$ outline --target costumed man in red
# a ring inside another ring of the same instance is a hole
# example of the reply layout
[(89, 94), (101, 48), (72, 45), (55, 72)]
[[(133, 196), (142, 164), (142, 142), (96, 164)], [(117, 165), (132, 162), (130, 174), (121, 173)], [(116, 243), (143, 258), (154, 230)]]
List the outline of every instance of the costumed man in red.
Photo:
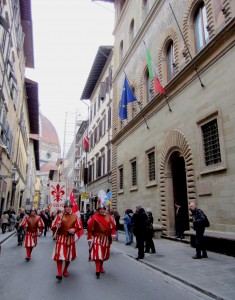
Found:
[(31, 255), (33, 248), (37, 246), (38, 235), (41, 236), (42, 234), (43, 229), (44, 225), (42, 218), (40, 216), (36, 215), (36, 209), (32, 208), (30, 211), (30, 215), (25, 215), (20, 226), (24, 229), (26, 230), (24, 242), (24, 245), (26, 249), (26, 261), (28, 261), (31, 259)]
[(64, 206), (64, 211), (62, 215), (58, 214), (52, 224), (51, 228), (54, 233), (56, 240), (56, 245), (55, 245), (52, 257), (57, 263), (57, 267), (58, 273), (56, 277), (57, 279), (62, 280), (62, 276), (63, 260), (65, 263), (63, 274), (65, 277), (69, 277), (68, 269), (69, 263), (77, 257), (76, 252), (76, 248), (75, 241), (82, 236), (84, 232), (82, 224), (81, 219), (78, 215), (72, 212), (72, 204), (70, 200), (66, 200)]
[(96, 213), (89, 219), (87, 227), (87, 233), (88, 231), (87, 237), (89, 249), (89, 261), (95, 261), (96, 267), (96, 277), (99, 278), (101, 273), (105, 273), (103, 266), (103, 262), (109, 259), (110, 255), (110, 247), (112, 240), (116, 240), (116, 224), (114, 218), (106, 211), (106, 207), (101, 203), (98, 207), (98, 212)]

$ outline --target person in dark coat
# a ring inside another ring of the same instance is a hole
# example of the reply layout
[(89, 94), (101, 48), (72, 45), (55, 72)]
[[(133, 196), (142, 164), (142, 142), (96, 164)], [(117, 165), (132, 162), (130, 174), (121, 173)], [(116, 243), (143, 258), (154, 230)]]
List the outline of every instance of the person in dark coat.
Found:
[(19, 211), (19, 213), (16, 219), (16, 225), (15, 225), (17, 232), (18, 246), (22, 246), (25, 234), (25, 230), (20, 225), (23, 220), (25, 216), (25, 210), (22, 208), (20, 208)]
[(140, 206), (137, 206), (136, 208), (136, 212), (133, 214), (132, 221), (134, 225), (133, 232), (136, 237), (137, 246), (138, 250), (138, 257), (135, 259), (143, 259), (144, 257), (144, 243), (146, 239), (147, 227), (147, 216), (144, 209)]
[(120, 215), (117, 210), (114, 210), (113, 212), (113, 216), (115, 220), (116, 224), (116, 241), (118, 241), (118, 236), (119, 238), (118, 234), (118, 231), (120, 227)]
[(154, 221), (151, 210), (149, 209), (147, 209), (147, 229), (146, 236), (145, 249), (145, 253), (156, 253), (155, 246), (153, 240), (153, 221)]
[(184, 227), (183, 212), (182, 208), (177, 201), (176, 203), (175, 201), (175, 210), (176, 226), (176, 238), (184, 239), (185, 238), (184, 235)]
[(192, 216), (193, 228), (196, 232), (196, 255), (191, 257), (194, 259), (208, 258), (207, 254), (205, 246), (203, 237), (205, 230), (205, 226), (204, 224), (205, 220), (205, 216), (201, 210), (197, 208), (195, 202), (191, 202), (189, 205), (189, 208), (191, 212)]

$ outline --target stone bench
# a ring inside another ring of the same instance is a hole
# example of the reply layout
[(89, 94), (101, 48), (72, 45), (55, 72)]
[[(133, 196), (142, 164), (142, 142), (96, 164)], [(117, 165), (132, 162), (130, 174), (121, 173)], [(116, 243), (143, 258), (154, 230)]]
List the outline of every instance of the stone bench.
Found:
[[(209, 250), (225, 254), (235, 256), (235, 233), (231, 232), (223, 232), (210, 230), (206, 229), (204, 235), (204, 236), (206, 247)], [(196, 233), (192, 230), (189, 230), (184, 232), (185, 236), (189, 236), (190, 238), (190, 242), (191, 246), (195, 247), (195, 237)]]

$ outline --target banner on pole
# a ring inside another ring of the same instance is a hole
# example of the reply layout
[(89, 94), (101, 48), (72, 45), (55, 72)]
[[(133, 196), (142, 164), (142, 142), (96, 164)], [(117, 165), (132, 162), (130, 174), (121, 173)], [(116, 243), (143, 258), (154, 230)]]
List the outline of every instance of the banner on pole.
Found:
[(51, 205), (50, 209), (51, 213), (58, 210), (59, 209), (64, 208), (64, 204), (66, 200), (66, 182), (56, 182), (50, 181), (49, 189), (50, 207)]

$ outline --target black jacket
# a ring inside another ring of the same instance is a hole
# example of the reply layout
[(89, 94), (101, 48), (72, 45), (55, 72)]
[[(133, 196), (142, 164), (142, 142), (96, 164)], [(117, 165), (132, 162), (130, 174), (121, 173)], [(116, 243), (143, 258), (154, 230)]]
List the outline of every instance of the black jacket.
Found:
[(192, 217), (194, 221), (193, 224), (193, 228), (195, 231), (200, 230), (204, 230), (205, 228), (204, 221), (205, 223), (205, 216), (201, 209), (196, 208), (195, 211), (192, 212)]
[(133, 214), (132, 221), (134, 225), (133, 233), (136, 235), (139, 235), (146, 234), (147, 228), (147, 215), (144, 210), (145, 209), (140, 209), (139, 211)]

